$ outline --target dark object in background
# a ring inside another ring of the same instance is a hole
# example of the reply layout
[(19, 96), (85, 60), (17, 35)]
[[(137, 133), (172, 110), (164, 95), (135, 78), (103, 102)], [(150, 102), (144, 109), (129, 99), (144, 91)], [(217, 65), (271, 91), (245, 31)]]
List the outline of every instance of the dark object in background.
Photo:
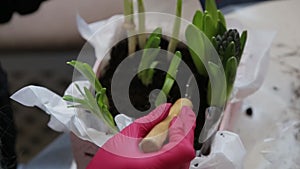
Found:
[(0, 169), (16, 169), (17, 164), (17, 160), (15, 150), (15, 146), (16, 134), (13, 117), (13, 113), (10, 105), (8, 89), (7, 81), (7, 77), (5, 72), (3, 70), (0, 62)]
[[(258, 2), (267, 1), (265, 0), (216, 0), (217, 7), (220, 9), (221, 8), (226, 7), (224, 6), (235, 5), (240, 4), (251, 3)], [(205, 1), (207, 0), (200, 0), (200, 2), (203, 8), (205, 7)]]
[(246, 115), (251, 117), (253, 115), (253, 111), (251, 107), (250, 107), (246, 109)]
[(1, 0), (0, 3), (0, 23), (4, 23), (9, 21), (12, 17), (15, 11), (16, 12), (22, 15), (28, 14), (33, 12), (37, 10), (42, 2), (46, 0)]

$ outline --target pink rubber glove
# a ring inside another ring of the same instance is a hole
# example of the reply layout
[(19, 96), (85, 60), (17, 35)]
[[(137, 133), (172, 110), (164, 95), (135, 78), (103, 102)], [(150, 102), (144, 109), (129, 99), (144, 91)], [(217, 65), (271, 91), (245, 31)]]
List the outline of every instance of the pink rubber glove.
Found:
[(163, 104), (144, 117), (137, 119), (118, 134), (114, 136), (101, 147), (88, 165), (87, 169), (189, 169), (190, 162), (195, 156), (195, 151), (193, 147), (195, 120), (195, 113), (188, 107), (183, 107), (179, 115), (173, 119), (169, 128), (169, 142), (162, 147), (160, 151), (151, 153), (145, 153), (141, 152), (138, 145), (142, 138), (146, 136), (149, 131), (157, 124), (167, 117), (171, 104)]

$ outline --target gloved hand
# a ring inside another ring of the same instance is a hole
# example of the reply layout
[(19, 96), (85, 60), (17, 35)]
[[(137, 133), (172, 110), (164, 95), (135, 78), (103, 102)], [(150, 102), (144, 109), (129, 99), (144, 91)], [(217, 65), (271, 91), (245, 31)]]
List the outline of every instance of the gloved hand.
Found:
[(142, 138), (146, 136), (149, 131), (157, 124), (167, 117), (171, 106), (171, 104), (163, 104), (144, 117), (138, 119), (110, 139), (101, 147), (88, 165), (87, 169), (189, 169), (190, 162), (195, 156), (195, 151), (193, 147), (195, 120), (195, 113), (188, 107), (183, 107), (179, 115), (172, 120), (169, 129), (168, 143), (163, 146), (160, 151), (151, 153), (145, 153), (141, 152), (138, 146)]

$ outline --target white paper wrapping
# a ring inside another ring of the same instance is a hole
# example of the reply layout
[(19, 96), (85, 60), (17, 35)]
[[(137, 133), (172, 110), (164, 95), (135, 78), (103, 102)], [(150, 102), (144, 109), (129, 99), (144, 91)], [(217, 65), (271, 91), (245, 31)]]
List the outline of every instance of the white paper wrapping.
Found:
[(242, 163), (244, 156), (246, 152), (242, 143), (238, 135), (234, 133), (227, 131), (218, 131), (216, 134), (214, 141), (212, 142), (211, 151), (210, 155), (197, 157), (192, 160), (190, 167), (190, 169), (241, 169), (242, 167)]
[[(79, 109), (71, 108), (68, 107), (68, 103), (62, 99), (62, 97), (51, 91), (43, 87), (35, 86), (31, 85), (23, 88), (18, 91), (11, 96), (11, 100), (12, 99), (26, 106), (32, 107), (34, 106), (38, 107), (50, 115), (50, 120), (48, 126), (54, 130), (61, 132), (66, 131), (71, 131), (75, 134), (81, 139), (90, 141), (94, 143), (100, 147), (111, 135), (107, 135), (106, 133), (108, 130), (101, 120), (92, 114), (83, 111)], [(67, 90), (66, 93), (70, 93), (74, 94), (75, 87), (73, 82)], [(89, 85), (87, 81), (75, 82), (82, 87)]]

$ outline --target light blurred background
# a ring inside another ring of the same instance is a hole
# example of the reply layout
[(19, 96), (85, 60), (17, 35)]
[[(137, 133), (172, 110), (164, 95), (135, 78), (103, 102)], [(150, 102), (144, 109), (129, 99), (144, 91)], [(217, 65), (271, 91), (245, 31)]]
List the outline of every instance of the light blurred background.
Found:
[[(51, 0), (39, 2), (32, 0), (31, 1), (19, 0), (14, 2), (6, 1), (1, 1), (0, 10), (1, 19), (0, 30), (0, 60), (2, 67), (7, 74), (8, 81), (9, 93), (12, 94), (23, 87), (29, 85), (34, 85), (43, 86), (61, 95), (72, 80), (73, 68), (65, 63), (76, 58), (81, 48), (85, 42), (80, 36), (77, 30), (76, 21), (76, 14), (79, 14), (88, 22), (105, 19), (115, 14), (122, 13), (123, 6), (122, 1), (114, 0), (105, 1), (91, 0), (86, 1), (80, 0)], [(27, 163), (50, 143), (61, 134), (48, 128), (47, 123), (49, 119), (48, 115), (37, 108), (30, 108), (23, 106), (11, 100), (11, 102), (17, 134), (16, 143), (16, 148), (17, 158), (19, 163)]]

